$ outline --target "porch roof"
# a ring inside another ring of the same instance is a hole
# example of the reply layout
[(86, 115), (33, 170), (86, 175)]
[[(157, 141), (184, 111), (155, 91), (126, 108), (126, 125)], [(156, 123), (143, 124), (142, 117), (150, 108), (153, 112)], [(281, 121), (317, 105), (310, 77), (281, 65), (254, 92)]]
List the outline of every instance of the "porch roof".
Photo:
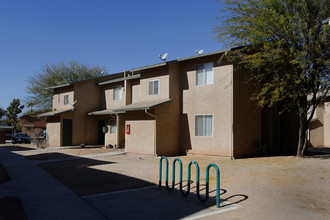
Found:
[(117, 109), (113, 109), (114, 112), (120, 112), (144, 110), (152, 109), (165, 104), (169, 103), (173, 101), (172, 99), (165, 99), (161, 100), (157, 100), (149, 101), (139, 102), (127, 105), (123, 107)]
[(125, 111), (119, 112), (118, 111), (116, 112), (113, 111), (113, 109), (106, 109), (104, 110), (96, 111), (88, 113), (88, 115), (107, 115), (114, 114), (125, 113)]
[(44, 117), (53, 116), (60, 115), (60, 114), (72, 111), (74, 111), (74, 108), (69, 108), (71, 109), (67, 109), (55, 110), (45, 113), (38, 115), (38, 117)]
[(15, 127), (13, 126), (0, 125), (0, 130), (11, 130)]

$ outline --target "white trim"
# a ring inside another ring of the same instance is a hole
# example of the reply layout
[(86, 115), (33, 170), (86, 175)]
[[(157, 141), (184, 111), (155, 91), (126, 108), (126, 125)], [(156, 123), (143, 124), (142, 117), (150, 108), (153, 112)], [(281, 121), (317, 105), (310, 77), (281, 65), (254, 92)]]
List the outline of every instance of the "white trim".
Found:
[[(194, 136), (197, 137), (207, 138), (210, 137), (214, 137), (214, 126), (215, 122), (214, 124), (215, 119), (214, 114), (194, 114)], [(212, 135), (208, 136), (197, 136), (196, 133), (196, 116), (212, 116)]]

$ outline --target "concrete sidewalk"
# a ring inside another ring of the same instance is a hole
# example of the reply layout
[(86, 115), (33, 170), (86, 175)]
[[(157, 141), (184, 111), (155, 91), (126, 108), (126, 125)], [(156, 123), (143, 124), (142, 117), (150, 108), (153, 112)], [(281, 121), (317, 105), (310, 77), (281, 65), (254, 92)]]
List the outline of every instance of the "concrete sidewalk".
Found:
[(4, 149), (0, 149), (0, 159), (12, 179), (10, 181), (0, 184), (0, 198), (11, 196), (15, 196), (19, 197), (23, 204), (24, 209), (28, 219), (107, 219), (89, 205), (83, 200), (64, 186), (53, 177), (41, 169), (34, 163), (21, 156)]
[[(126, 190), (80, 197), (75, 194), (52, 176), (41, 169), (35, 161), (29, 160), (22, 156), (5, 149), (0, 149), (0, 159), (12, 179), (7, 182), (0, 184), (0, 198), (11, 196), (17, 197), (21, 200), (28, 219), (116, 219), (198, 219), (208, 217), (212, 219), (217, 219), (222, 213), (234, 210), (239, 208), (239, 206), (221, 200), (220, 209), (216, 208), (215, 198), (205, 203), (200, 203), (194, 193), (184, 198), (177, 189), (173, 193), (168, 192), (166, 188), (155, 186)], [(118, 155), (117, 152), (91, 155), (85, 155), (80, 158), (92, 158), (102, 156), (109, 156)], [(44, 160), (41, 162), (60, 162), (62, 159), (56, 160)], [(67, 160), (74, 160), (80, 157), (64, 158)]]

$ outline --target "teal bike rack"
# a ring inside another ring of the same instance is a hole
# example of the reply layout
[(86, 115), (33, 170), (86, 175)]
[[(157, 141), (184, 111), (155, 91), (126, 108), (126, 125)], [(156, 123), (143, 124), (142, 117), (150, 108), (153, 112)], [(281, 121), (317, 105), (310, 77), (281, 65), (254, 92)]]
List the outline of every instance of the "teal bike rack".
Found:
[(164, 156), (163, 155), (160, 159), (159, 174), (159, 187), (161, 187), (162, 181), (162, 162), (164, 159), (166, 163), (165, 178), (166, 184), (166, 188), (170, 191), (174, 190), (175, 182), (175, 165), (177, 161), (180, 165), (180, 191), (183, 196), (187, 196), (190, 192), (191, 176), (191, 167), (193, 163), (196, 167), (196, 190), (198, 199), (202, 202), (204, 202), (208, 200), (209, 196), (209, 172), (211, 167), (215, 168), (216, 174), (216, 186), (217, 200), (216, 198), (217, 207), (220, 208), (220, 171), (217, 165), (213, 164), (209, 164), (206, 169), (206, 191), (205, 196), (203, 199), (201, 196), (199, 190), (200, 192), (199, 184), (200, 186), (200, 171), (198, 163), (195, 161), (191, 161), (188, 165), (188, 171), (187, 188), (186, 192), (183, 191), (182, 182), (182, 171), (183, 173), (182, 165), (182, 161), (178, 158), (177, 158), (173, 161), (172, 168), (172, 184), (171, 188), (168, 184), (168, 159)]

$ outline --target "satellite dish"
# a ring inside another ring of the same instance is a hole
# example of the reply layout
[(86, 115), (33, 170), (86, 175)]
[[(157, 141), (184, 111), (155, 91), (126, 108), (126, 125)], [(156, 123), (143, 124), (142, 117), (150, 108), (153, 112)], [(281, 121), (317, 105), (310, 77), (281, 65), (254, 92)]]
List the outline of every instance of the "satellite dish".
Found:
[(163, 61), (165, 61), (168, 54), (169, 53), (165, 53), (163, 56), (159, 55), (158, 57)]
[(75, 100), (72, 105), (72, 106), (76, 106), (75, 105), (77, 101), (78, 100)]
[(104, 70), (102, 70), (100, 74), (102, 75), (100, 76), (104, 76)]
[(196, 52), (199, 56), (200, 55), (203, 53), (203, 50), (196, 50)]

